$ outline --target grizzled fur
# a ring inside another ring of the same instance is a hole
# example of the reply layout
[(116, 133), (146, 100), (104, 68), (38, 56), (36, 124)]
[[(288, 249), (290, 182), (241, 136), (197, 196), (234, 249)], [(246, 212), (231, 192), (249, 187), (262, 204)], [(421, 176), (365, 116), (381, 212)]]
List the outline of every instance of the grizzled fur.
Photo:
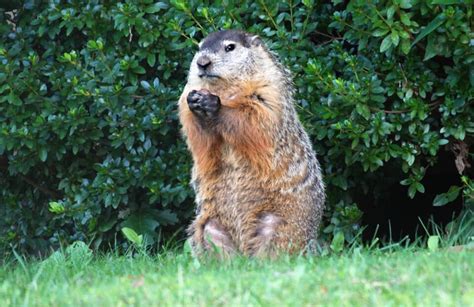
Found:
[(179, 114), (185, 136), (194, 161), (192, 183), (196, 193), (197, 215), (189, 229), (192, 244), (196, 251), (208, 250), (217, 247), (226, 254), (239, 253), (257, 256), (274, 256), (278, 251), (295, 252), (304, 251), (315, 240), (323, 212), (325, 196), (320, 167), (308, 136), (298, 119), (293, 103), (293, 89), (290, 74), (267, 49), (257, 36), (238, 31), (221, 31), (209, 35), (200, 45), (199, 50), (192, 61), (187, 84), (179, 101)]

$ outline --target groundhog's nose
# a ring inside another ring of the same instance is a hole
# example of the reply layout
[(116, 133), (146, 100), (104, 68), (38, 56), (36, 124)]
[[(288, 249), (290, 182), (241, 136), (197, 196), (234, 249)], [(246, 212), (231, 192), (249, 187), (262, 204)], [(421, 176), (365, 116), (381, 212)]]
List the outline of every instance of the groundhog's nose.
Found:
[(197, 64), (200, 69), (204, 70), (210, 66), (211, 62), (211, 60), (206, 56), (204, 55), (197, 59)]

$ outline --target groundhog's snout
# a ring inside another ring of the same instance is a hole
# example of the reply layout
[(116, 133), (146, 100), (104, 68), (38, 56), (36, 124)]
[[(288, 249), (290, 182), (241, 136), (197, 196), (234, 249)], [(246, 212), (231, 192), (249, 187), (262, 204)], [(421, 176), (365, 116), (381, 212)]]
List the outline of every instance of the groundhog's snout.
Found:
[(204, 55), (203, 55), (198, 58), (197, 63), (199, 69), (205, 71), (211, 64), (212, 63), (210, 58), (208, 56)]

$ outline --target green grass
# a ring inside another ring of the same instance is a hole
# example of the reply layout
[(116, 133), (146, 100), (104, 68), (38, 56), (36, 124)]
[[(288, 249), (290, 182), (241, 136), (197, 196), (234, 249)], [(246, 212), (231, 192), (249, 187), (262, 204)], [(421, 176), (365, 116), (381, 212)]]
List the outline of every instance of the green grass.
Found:
[(413, 306), (474, 306), (474, 253), (472, 249), (431, 251), (411, 248), (388, 252), (354, 249), (341, 255), (305, 257), (284, 257), (275, 261), (263, 261), (248, 259), (236, 259), (224, 262), (200, 262), (183, 253), (169, 253), (156, 256), (92, 256), (89, 251), (80, 246), (68, 253), (56, 253), (46, 261), (25, 263), (20, 257), (0, 268), (0, 306), (75, 306), (82, 305), (105, 306), (139, 305), (144, 306), (206, 306), (211, 305), (246, 306), (312, 306), (316, 305), (337, 306)]

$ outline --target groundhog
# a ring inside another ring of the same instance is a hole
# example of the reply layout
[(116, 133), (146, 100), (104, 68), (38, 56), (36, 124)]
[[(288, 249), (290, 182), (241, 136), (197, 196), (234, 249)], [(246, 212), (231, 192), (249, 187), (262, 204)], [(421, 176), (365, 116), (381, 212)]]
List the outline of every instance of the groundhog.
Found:
[(190, 240), (194, 251), (219, 250), (228, 255), (236, 253), (260, 257), (273, 256), (283, 252), (295, 253), (307, 251), (316, 238), (324, 207), (325, 193), (319, 164), (309, 138), (298, 118), (293, 102), (293, 86), (290, 74), (267, 48), (259, 37), (245, 32), (228, 30), (212, 33), (199, 44), (199, 50), (192, 61), (186, 86), (179, 100), (179, 115), (185, 137), (194, 162), (191, 182), (196, 194), (197, 216), (189, 228)]

